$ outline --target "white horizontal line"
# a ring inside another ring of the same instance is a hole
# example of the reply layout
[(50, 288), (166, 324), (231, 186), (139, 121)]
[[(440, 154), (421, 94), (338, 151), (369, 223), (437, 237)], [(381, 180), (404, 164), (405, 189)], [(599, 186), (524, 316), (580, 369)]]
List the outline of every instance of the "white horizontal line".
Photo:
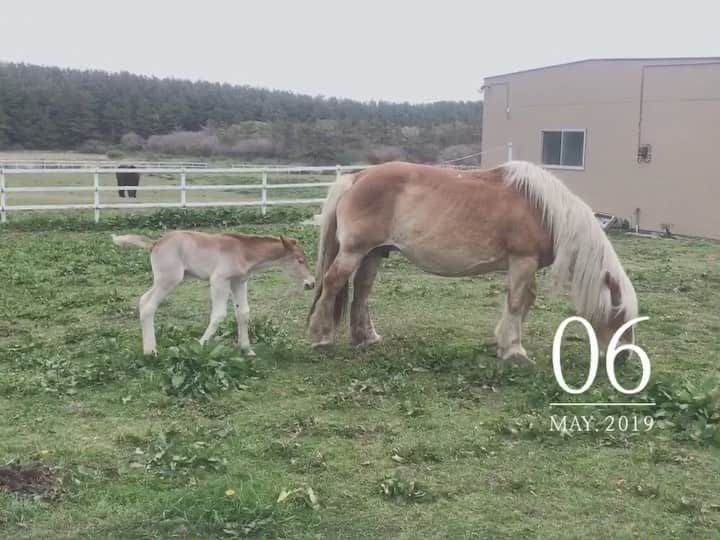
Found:
[(591, 402), (586, 403), (580, 402), (551, 402), (550, 406), (615, 406), (632, 406), (639, 407), (654, 406), (657, 404), (654, 402)]

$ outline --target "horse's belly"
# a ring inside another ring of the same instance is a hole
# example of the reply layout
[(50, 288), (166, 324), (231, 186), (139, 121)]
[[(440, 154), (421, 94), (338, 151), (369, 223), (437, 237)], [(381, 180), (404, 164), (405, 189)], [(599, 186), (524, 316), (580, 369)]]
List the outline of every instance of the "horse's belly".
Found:
[(450, 249), (426, 249), (414, 246), (396, 246), (409, 260), (426, 272), (449, 277), (456, 277), (474, 275), (482, 273), (507, 269), (507, 256), (503, 253), (491, 254), (475, 253), (469, 251)]
[(407, 258), (426, 271), (444, 276), (463, 276), (504, 269), (507, 267), (507, 252), (497, 233), (479, 215), (465, 216), (452, 211), (442, 213), (432, 212), (430, 208), (424, 209), (418, 199), (415, 213), (404, 212), (402, 220), (397, 220), (391, 235), (391, 243), (404, 253)]

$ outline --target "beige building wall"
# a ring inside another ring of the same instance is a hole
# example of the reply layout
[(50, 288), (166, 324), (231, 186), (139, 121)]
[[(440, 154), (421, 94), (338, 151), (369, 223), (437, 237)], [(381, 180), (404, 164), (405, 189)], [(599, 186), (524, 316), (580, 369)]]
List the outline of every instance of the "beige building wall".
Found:
[[(640, 229), (659, 230), (667, 223), (675, 233), (715, 238), (720, 238), (720, 171), (713, 161), (720, 152), (720, 59), (684, 59), (680, 60), (591, 60), (487, 78), (484, 87), (483, 136), (483, 166), (490, 167), (507, 160), (506, 144), (512, 142), (514, 158), (541, 163), (541, 130), (585, 129), (584, 166), (582, 170), (548, 167), (595, 210), (622, 216), (635, 225), (638, 215)], [(651, 145), (651, 162), (637, 163), (638, 143)]]

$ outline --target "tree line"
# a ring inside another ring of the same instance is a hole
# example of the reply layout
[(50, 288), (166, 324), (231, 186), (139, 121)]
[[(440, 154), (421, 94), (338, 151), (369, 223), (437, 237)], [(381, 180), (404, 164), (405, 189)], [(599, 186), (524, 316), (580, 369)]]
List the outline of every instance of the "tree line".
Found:
[(445, 101), (427, 104), (368, 102), (303, 95), (290, 92), (226, 84), (150, 77), (131, 74), (66, 69), (0, 62), (0, 149), (51, 149), (101, 151), (120, 146), (130, 150), (144, 150), (163, 154), (234, 155), (249, 159), (266, 158), (313, 162), (381, 161), (400, 158), (418, 161), (434, 161), (444, 156), (449, 159), (478, 148), (481, 135), (482, 102), (478, 101), (455, 102)]

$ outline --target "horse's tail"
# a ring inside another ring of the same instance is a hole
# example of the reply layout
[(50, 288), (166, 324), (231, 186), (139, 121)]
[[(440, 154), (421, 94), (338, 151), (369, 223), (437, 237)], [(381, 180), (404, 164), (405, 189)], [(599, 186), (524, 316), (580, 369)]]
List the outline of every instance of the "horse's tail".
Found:
[(112, 234), (112, 239), (115, 244), (120, 246), (125, 245), (131, 245), (139, 247), (146, 250), (152, 250), (157, 241), (138, 235), (116, 235)]
[[(638, 308), (634, 289), (622, 266), (612, 245), (588, 205), (568, 189), (561, 180), (542, 168), (529, 162), (511, 161), (500, 166), (500, 171), (507, 183), (517, 189), (541, 212), (544, 226), (553, 239), (554, 261), (550, 270), (560, 284), (568, 283), (578, 313), (590, 320), (606, 320), (614, 308), (624, 307), (629, 319), (637, 316)], [(619, 286), (621, 306), (613, 306), (608, 284), (610, 279)]]
[[(351, 187), (355, 178), (354, 174), (340, 176), (329, 190), (321, 212), (321, 228), (318, 249), (316, 286), (315, 297), (308, 316), (308, 323), (314, 311), (323, 290), (323, 277), (336, 258), (340, 247), (337, 237), (337, 223), (336, 208), (341, 198)], [(333, 315), (336, 324), (342, 319), (348, 300), (349, 286), (347, 282), (338, 293), (335, 300)]]

